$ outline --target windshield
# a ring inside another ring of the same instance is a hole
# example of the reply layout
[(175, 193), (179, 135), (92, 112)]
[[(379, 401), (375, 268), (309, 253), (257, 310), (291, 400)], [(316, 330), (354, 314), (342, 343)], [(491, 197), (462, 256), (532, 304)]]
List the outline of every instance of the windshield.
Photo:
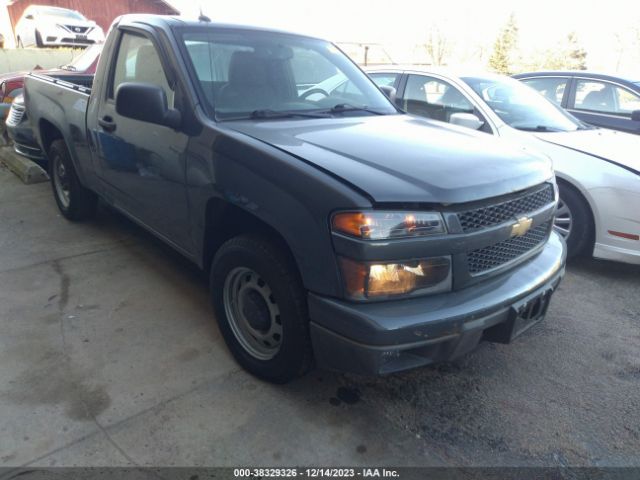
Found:
[(61, 8), (51, 7), (42, 7), (38, 10), (38, 14), (43, 15), (57, 17), (66, 19), (81, 20), (86, 20), (86, 18), (78, 12), (76, 11)]
[(87, 48), (77, 57), (69, 64), (63, 66), (60, 68), (67, 70), (81, 72), (86, 72), (89, 68), (95, 61), (100, 54), (102, 50), (103, 44), (96, 44)]
[(548, 132), (571, 131), (586, 128), (582, 123), (556, 105), (546, 99), (534, 89), (516, 80), (510, 78), (490, 77), (483, 78), (479, 77), (466, 77), (461, 79), (469, 85), (504, 122), (512, 127), (520, 130)]
[(206, 31), (184, 33), (183, 38), (197, 82), (209, 107), (217, 119), (237, 119), (253, 117), (270, 117), (323, 115), (363, 115), (397, 113), (396, 109), (367, 76), (333, 45), (325, 41), (281, 33), (240, 30), (229, 30), (225, 32), (214, 32)]

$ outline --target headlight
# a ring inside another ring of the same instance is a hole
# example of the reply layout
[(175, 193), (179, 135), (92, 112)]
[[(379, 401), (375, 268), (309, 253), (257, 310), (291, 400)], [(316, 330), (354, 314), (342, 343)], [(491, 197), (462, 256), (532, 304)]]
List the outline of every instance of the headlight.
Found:
[(381, 262), (360, 262), (341, 257), (339, 261), (346, 292), (348, 297), (355, 300), (380, 299), (399, 296), (433, 294), (452, 290), (451, 260), (450, 256), (437, 257), (391, 263)]
[(332, 231), (367, 240), (377, 240), (426, 236), (447, 233), (441, 214), (433, 212), (408, 212), (386, 211), (372, 211), (370, 212), (343, 212), (335, 214), (332, 219)]

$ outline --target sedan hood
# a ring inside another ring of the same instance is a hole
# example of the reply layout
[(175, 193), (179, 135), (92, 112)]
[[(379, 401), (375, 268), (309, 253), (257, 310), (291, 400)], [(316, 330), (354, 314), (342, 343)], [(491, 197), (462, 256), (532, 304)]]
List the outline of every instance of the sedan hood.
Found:
[(640, 136), (606, 129), (590, 129), (570, 132), (546, 133), (537, 133), (536, 137), (544, 141), (600, 158), (640, 174), (640, 157), (638, 153), (640, 149)]
[(534, 156), (486, 134), (405, 115), (385, 115), (303, 120), (234, 121), (224, 123), (227, 127), (245, 134), (286, 152), (321, 169), (364, 192), (375, 202), (421, 202), (446, 204), (473, 201), (518, 191), (543, 182), (552, 176), (551, 163), (547, 158)]

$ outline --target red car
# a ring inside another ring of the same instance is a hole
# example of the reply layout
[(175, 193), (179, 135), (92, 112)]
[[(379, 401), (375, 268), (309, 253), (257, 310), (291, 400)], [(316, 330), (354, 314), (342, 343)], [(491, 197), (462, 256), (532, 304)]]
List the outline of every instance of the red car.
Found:
[[(85, 80), (89, 82), (91, 78), (94, 74), (97, 66), (99, 56), (102, 50), (102, 44), (96, 44), (88, 48), (80, 55), (69, 64), (53, 69), (39, 71), (41, 73), (58, 78), (67, 77), (71, 82), (83, 84)], [(0, 115), (3, 122), (6, 118), (14, 98), (23, 91), (23, 85), (24, 77), (30, 72), (14, 72), (0, 75)]]

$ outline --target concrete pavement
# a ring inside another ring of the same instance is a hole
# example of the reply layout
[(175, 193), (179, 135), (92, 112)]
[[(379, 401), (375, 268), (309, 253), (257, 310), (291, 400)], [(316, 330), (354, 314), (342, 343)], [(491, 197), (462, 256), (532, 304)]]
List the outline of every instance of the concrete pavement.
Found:
[(95, 221), (75, 225), (59, 216), (48, 184), (25, 185), (0, 165), (0, 466), (55, 466), (176, 465), (181, 466), (388, 465), (545, 465), (640, 465), (640, 267), (583, 259), (570, 265), (545, 321), (510, 345), (483, 344), (476, 352), (456, 362), (378, 379), (315, 372), (287, 386), (274, 386), (258, 381), (237, 367), (222, 341), (209, 306), (206, 279), (190, 263), (121, 216), (103, 208)]

